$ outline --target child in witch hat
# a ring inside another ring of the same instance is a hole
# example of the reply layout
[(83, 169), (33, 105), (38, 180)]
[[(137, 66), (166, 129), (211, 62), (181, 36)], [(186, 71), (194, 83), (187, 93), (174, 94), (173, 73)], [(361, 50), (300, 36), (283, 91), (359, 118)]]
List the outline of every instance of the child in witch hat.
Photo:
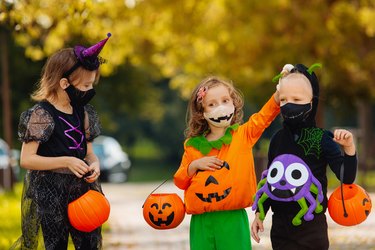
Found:
[(40, 229), (43, 235), (45, 249), (67, 249), (69, 233), (76, 249), (100, 249), (102, 242), (101, 229), (100, 227), (89, 233), (81, 232), (73, 228), (69, 222), (67, 214), (67, 208), (69, 203), (91, 189), (101, 192), (101, 188), (98, 180), (100, 173), (99, 161), (92, 148), (92, 140), (100, 134), (98, 117), (92, 106), (87, 103), (95, 96), (94, 84), (98, 82), (100, 65), (104, 60), (98, 55), (111, 35), (109, 33), (107, 38), (88, 48), (79, 45), (72, 48), (65, 48), (52, 55), (45, 64), (37, 90), (31, 96), (33, 100), (37, 102), (34, 106), (21, 114), (18, 133), (19, 139), (23, 142), (20, 159), (21, 166), (28, 170), (25, 176), (22, 199), (22, 235), (11, 249), (37, 249)]

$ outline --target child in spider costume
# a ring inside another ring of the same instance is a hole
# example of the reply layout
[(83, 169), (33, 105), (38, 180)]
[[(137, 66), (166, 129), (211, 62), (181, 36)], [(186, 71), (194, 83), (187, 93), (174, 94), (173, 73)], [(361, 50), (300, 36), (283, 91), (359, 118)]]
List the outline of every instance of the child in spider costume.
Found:
[[(301, 64), (294, 65), (286, 64), (283, 69), (282, 73), (274, 79), (280, 78), (278, 86), (280, 96), (281, 114), (284, 120), (283, 127), (271, 139), (268, 156), (268, 169), (263, 172), (253, 206), (253, 210), (257, 209), (256, 216), (251, 226), (252, 236), (255, 241), (259, 242), (260, 238), (258, 232), (263, 230), (263, 221), (267, 210), (271, 207), (273, 214), (272, 218), (271, 239), (273, 249), (297, 250), (301, 249), (322, 250), (328, 249), (329, 245), (325, 213), (327, 206), (327, 185), (326, 168), (328, 164), (339, 180), (341, 165), (344, 169), (343, 182), (349, 184), (354, 182), (357, 169), (356, 151), (352, 135), (348, 130), (338, 129), (333, 133), (316, 127), (315, 120), (319, 95), (319, 85), (318, 80), (313, 70), (317, 64), (309, 68)], [(339, 145), (341, 144), (344, 154), (340, 150)]]
[(107, 38), (88, 48), (77, 46), (60, 50), (51, 56), (46, 62), (38, 88), (31, 97), (38, 102), (30, 109), (21, 114), (18, 133), (19, 139), (23, 142), (20, 161), (22, 167), (28, 169), (25, 176), (21, 207), (22, 211), (22, 235), (11, 249), (37, 249), (40, 229), (43, 236), (45, 249), (67, 249), (69, 233), (76, 249), (100, 249), (102, 240), (100, 227), (89, 233), (79, 231), (72, 227), (67, 216), (67, 208), (69, 203), (82, 195), (90, 189), (101, 191), (101, 187), (97, 180), (100, 174), (99, 160), (93, 151), (92, 142), (100, 133), (98, 117), (92, 106), (87, 104), (95, 94), (93, 86), (99, 79), (99, 67), (103, 60), (98, 56), (110, 35), (109, 33)]
[(190, 246), (192, 250), (203, 249), (208, 250), (251, 249), (249, 226), (247, 214), (244, 208), (251, 205), (252, 197), (256, 190), (256, 180), (253, 161), (252, 148), (263, 132), (279, 113), (278, 95), (276, 94), (267, 102), (259, 112), (251, 116), (248, 121), (241, 125), (243, 113), (242, 109), (243, 105), (242, 95), (229, 83), (215, 77), (211, 77), (202, 81), (193, 92), (189, 103), (188, 114), (189, 120), (184, 147), (185, 151), (179, 168), (174, 177), (174, 181), (177, 186), (185, 191), (185, 205), (187, 213), (192, 214), (190, 228)]

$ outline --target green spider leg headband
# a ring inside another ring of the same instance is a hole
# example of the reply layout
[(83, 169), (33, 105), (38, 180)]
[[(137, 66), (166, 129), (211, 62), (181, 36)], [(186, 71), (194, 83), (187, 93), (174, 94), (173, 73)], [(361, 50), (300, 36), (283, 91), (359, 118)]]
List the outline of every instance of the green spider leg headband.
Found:
[[(294, 66), (290, 64), (286, 64), (283, 69), (279, 74), (274, 77), (273, 76), (272, 82), (276, 82), (281, 78), (283, 77), (286, 72), (290, 72), (294, 67)], [(310, 66), (307, 70), (307, 72), (311, 75), (317, 67), (318, 68), (322, 68), (322, 64), (320, 63), (314, 63), (314, 64)]]

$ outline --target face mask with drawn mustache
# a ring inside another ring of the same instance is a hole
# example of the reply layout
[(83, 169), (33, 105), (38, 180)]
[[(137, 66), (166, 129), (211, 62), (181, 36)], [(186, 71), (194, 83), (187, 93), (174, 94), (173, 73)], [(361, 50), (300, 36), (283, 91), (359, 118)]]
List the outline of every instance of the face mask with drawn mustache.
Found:
[(281, 114), (285, 122), (289, 125), (293, 127), (294, 126), (302, 125), (306, 120), (308, 116), (312, 109), (312, 103), (302, 104), (288, 103), (280, 107), (281, 111)]
[(231, 126), (230, 125), (233, 118), (234, 112), (235, 109), (233, 105), (220, 105), (217, 107), (212, 111), (208, 113), (206, 112), (203, 113), (204, 117), (205, 118), (207, 122), (216, 127), (221, 127), (219, 128)]

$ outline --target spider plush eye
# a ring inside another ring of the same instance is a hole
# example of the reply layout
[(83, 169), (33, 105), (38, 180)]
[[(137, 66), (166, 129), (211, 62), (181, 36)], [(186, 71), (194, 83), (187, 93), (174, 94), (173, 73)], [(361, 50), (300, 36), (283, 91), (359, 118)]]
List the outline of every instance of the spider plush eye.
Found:
[(287, 182), (297, 187), (300, 186), (304, 185), (307, 182), (309, 174), (308, 171), (304, 165), (300, 163), (293, 163), (288, 166), (285, 172), (285, 179), (286, 177)]
[(274, 161), (276, 162), (273, 162), (268, 171), (267, 177), (267, 181), (269, 184), (273, 184), (276, 183), (281, 180), (282, 177), (284, 173), (284, 168), (283, 163), (279, 161)]

